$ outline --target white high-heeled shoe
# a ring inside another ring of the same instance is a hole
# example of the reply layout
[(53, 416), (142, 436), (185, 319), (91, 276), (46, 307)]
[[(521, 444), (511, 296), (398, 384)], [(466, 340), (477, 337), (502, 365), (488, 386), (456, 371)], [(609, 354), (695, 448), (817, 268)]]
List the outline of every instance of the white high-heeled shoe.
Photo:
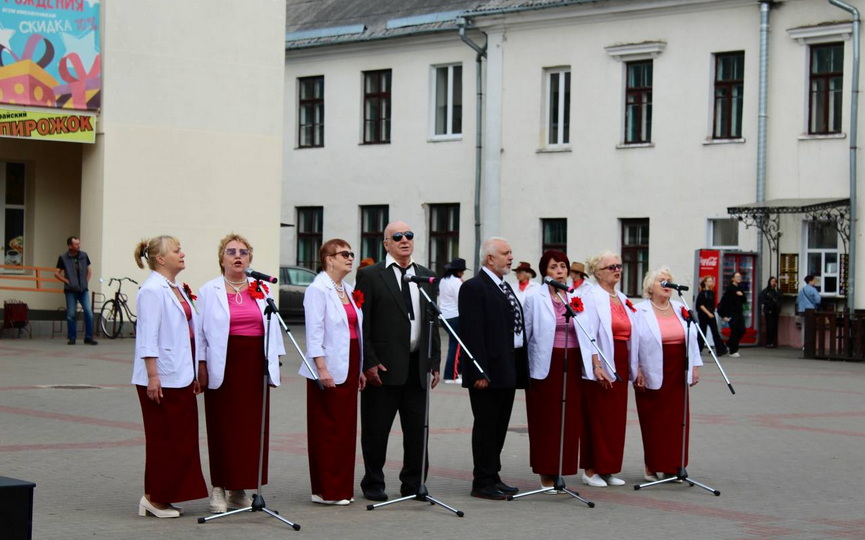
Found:
[(158, 518), (175, 518), (180, 517), (180, 513), (176, 508), (161, 509), (154, 507), (147, 499), (143, 495), (139, 503), (139, 516), (145, 517), (148, 513)]

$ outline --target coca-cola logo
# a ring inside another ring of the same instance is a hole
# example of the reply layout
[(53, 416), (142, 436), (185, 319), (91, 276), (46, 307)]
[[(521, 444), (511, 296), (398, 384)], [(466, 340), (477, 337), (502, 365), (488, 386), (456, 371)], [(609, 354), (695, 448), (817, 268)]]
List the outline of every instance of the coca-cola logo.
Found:
[(718, 267), (718, 256), (712, 256), (710, 257), (701, 257), (700, 261), (700, 265), (704, 267)]

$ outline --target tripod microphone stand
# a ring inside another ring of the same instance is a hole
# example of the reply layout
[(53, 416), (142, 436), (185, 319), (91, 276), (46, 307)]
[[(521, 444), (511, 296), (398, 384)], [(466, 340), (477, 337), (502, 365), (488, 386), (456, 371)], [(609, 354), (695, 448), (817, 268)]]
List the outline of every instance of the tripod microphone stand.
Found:
[[(427, 457), (429, 434), (430, 402), (431, 386), (433, 375), (429, 370), (426, 374), (426, 391), (423, 448), (421, 466), (421, 482), (416, 493), (392, 500), (374, 504), (367, 505), (367, 510), (371, 511), (377, 508), (409, 500), (413, 500), (430, 503), (430, 505), (439, 505), (460, 517), (464, 517), (464, 512), (448, 505), (430, 495), (426, 485), (426, 478), (428, 470)], [(427, 346), (428, 359), (432, 354), (432, 346), (434, 326), (434, 313), (443, 322), (449, 331), (465, 349), (461, 341), (452, 328), (443, 317), (439, 308), (431, 299), (422, 286), (418, 283), (418, 289), (428, 302), (429, 310), (429, 332)], [(489, 379), (468, 351), (466, 351), (483, 377)], [(408, 285), (407, 281), (404, 286)]]
[[(691, 487), (696, 486), (713, 493), (716, 497), (721, 495), (720, 491), (690, 478), (685, 466), (687, 445), (690, 388), (688, 377), (690, 370), (690, 359), (689, 355), (691, 326), (695, 327), (708, 346), (705, 335), (697, 324), (695, 316), (683, 296), (681, 287), (675, 286), (666, 288), (675, 288), (688, 314), (687, 321), (687, 329), (685, 337), (684, 387), (682, 426), (681, 455), (680, 466), (675, 477), (671, 477), (633, 486), (636, 490), (672, 482), (687, 482)], [(712, 347), (709, 347), (709, 351), (723, 376), (731, 393), (736, 394)]]
[(253, 496), (251, 506), (233, 510), (223, 513), (197, 519), (199, 524), (209, 521), (226, 517), (235, 514), (246, 512), (264, 512), (290, 526), (296, 531), (301, 529), (300, 524), (292, 522), (281, 516), (275, 511), (268, 508), (262, 494), (262, 475), (264, 447), (265, 441), (266, 415), (268, 398), (269, 374), (268, 368), (269, 348), (269, 340), (271, 327), (272, 315), (276, 314), (277, 319), (290, 338), (295, 348), (314, 377), (320, 389), (323, 388), (316, 371), (312, 370), (310, 365), (291, 333), (288, 327), (279, 314), (273, 299), (268, 297), (266, 301), (267, 305), (265, 312), (267, 319), (265, 338), (265, 346), (263, 384), (263, 390), (259, 454), (258, 462), (257, 491)]
[[(554, 490), (559, 493), (564, 493), (584, 503), (590, 508), (595, 508), (595, 503), (581, 497), (579, 493), (568, 488), (565, 483), (562, 473), (565, 430), (565, 420), (567, 397), (567, 386), (569, 362), (568, 353), (568, 331), (565, 335), (563, 366), (563, 375), (561, 401), (561, 414), (559, 440), (558, 473), (553, 485), (536, 490), (506, 497), (509, 501), (536, 494), (549, 492)], [(576, 313), (571, 305), (567, 302), (567, 298), (556, 292), (557, 296), (561, 299), (566, 308), (565, 315), (566, 329), (569, 327), (571, 319), (577, 322)]]

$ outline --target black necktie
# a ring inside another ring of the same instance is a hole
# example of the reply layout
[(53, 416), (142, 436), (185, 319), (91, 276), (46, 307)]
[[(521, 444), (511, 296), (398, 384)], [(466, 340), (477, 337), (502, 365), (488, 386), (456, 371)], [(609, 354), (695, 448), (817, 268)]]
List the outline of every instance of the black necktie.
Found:
[[(402, 279), (400, 284), (404, 300), (407, 309), (407, 313), (410, 320), (414, 320), (415, 317), (411, 295), (409, 287), (409, 283)], [(403, 268), (397, 265), (400, 271), (403, 279), (407, 272), (408, 268)]]
[(502, 282), (500, 286), (510, 303), (513, 314), (514, 322), (514, 333), (518, 334), (522, 332), (522, 318), (519, 303), (512, 289), (506, 282)]

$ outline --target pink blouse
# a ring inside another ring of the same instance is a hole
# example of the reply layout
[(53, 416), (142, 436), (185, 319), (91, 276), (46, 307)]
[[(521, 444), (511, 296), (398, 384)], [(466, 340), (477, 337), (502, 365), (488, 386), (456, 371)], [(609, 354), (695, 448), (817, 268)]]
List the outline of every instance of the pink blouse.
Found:
[(629, 341), (631, 334), (631, 324), (624, 306), (620, 303), (614, 303), (611, 299), (611, 311), (612, 319), (611, 323), (613, 339), (616, 341)]
[(262, 317), (262, 313), (256, 301), (250, 296), (248, 288), (240, 293), (242, 301), (239, 305), (236, 301), (236, 293), (232, 291), (227, 294), (230, 316), (229, 335), (242, 336), (253, 336), (255, 337), (264, 335), (264, 327)]
[(358, 318), (357, 313), (354, 307), (351, 303), (343, 304), (347, 317), (350, 330), (350, 339), (358, 339)]
[(658, 322), (663, 344), (679, 344), (684, 343), (685, 339), (684, 331), (682, 327), (682, 324), (678, 318), (674, 316), (668, 317), (656, 317)]
[(565, 337), (567, 331), (567, 348), (575, 348), (579, 347), (576, 333), (573, 322), (565, 318), (566, 309), (564, 304), (551, 299), (556, 317), (556, 329), (553, 344), (554, 348), (565, 348)]

